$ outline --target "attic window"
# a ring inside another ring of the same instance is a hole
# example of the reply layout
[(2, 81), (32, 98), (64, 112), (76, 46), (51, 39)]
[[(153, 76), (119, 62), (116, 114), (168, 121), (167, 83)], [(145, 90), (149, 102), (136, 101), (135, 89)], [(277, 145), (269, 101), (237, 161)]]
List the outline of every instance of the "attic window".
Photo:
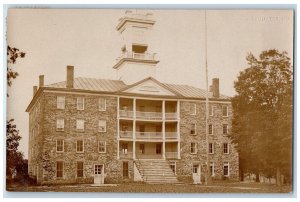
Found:
[(145, 45), (132, 45), (132, 51), (136, 53), (145, 53), (146, 52), (148, 47)]

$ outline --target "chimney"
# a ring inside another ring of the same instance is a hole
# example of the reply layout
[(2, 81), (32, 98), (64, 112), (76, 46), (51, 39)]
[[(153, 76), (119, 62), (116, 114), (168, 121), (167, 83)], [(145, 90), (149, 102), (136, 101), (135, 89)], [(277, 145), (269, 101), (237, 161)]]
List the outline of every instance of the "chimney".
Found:
[(219, 97), (219, 78), (213, 78), (212, 81), (212, 87), (213, 97)]
[(67, 78), (66, 87), (69, 88), (73, 88), (74, 86), (74, 66), (69, 66), (68, 64), (67, 69)]
[(37, 86), (33, 86), (33, 97), (36, 93), (38, 88)]
[(44, 85), (44, 75), (39, 75), (39, 87), (45, 86)]

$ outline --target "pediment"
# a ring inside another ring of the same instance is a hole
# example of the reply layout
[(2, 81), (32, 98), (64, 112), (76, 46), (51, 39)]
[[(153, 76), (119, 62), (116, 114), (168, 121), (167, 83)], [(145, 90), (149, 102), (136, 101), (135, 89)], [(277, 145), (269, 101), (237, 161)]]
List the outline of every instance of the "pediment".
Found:
[(152, 79), (147, 79), (147, 80), (140, 82), (123, 91), (123, 92), (137, 94), (153, 95), (166, 96), (175, 96), (177, 95), (166, 88), (157, 81), (155, 81)]

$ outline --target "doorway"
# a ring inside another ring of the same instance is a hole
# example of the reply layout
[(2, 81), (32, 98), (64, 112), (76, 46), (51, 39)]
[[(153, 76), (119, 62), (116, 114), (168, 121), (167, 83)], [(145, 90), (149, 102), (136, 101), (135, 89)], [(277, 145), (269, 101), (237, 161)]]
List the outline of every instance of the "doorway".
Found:
[(193, 165), (192, 174), (193, 180), (193, 184), (201, 184), (201, 171), (200, 164), (195, 164)]
[(104, 184), (104, 165), (102, 164), (95, 164), (94, 167), (94, 184)]

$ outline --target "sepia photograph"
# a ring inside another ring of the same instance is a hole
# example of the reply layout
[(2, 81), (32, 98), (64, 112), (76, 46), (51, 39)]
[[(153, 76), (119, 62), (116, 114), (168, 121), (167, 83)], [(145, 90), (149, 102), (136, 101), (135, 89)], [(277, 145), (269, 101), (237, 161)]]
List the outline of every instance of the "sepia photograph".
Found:
[(8, 7), (5, 23), (6, 33), (7, 86), (5, 94), (6, 98), (6, 180), (5, 191), (10, 192), (93, 192), (120, 193), (261, 193), (292, 194), (295, 186), (293, 161), (294, 149), (293, 111), (294, 43), (294, 8), (236, 9), (209, 9), (203, 8), (185, 9), (123, 8), (34, 8)]

